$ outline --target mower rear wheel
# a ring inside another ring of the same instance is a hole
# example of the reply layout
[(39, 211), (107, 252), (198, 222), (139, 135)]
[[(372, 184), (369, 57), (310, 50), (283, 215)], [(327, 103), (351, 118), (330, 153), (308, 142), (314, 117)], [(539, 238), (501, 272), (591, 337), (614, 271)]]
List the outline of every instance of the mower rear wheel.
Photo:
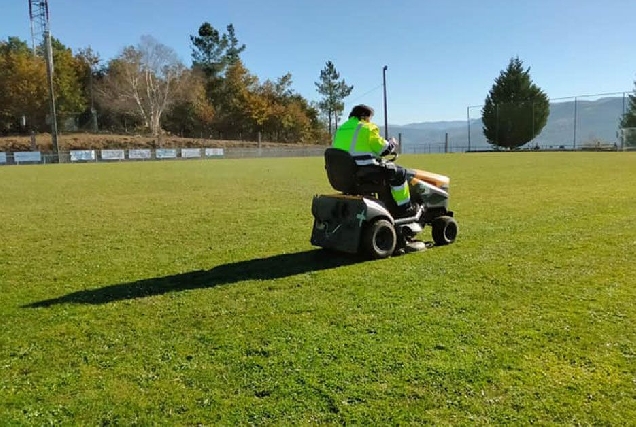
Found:
[(453, 243), (457, 237), (458, 231), (458, 225), (454, 218), (447, 216), (441, 216), (434, 219), (431, 224), (432, 230), (432, 237), (436, 245), (441, 246)]
[(397, 242), (397, 235), (394, 226), (387, 220), (383, 219), (379, 219), (366, 227), (361, 239), (362, 250), (372, 257), (374, 259), (382, 259), (391, 256), (395, 250)]

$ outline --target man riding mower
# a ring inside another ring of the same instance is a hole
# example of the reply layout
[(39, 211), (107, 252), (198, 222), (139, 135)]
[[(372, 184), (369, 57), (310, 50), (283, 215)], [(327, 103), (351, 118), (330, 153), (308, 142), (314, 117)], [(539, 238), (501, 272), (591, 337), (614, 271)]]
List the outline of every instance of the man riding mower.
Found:
[[(438, 245), (444, 245), (454, 242), (457, 235), (458, 228), (452, 212), (448, 210), (449, 177), (414, 169), (405, 169), (393, 163), (397, 158), (395, 141), (387, 141), (380, 137), (377, 127), (369, 121), (374, 111), (366, 106), (355, 106), (348, 119), (337, 131), (333, 146), (325, 151), (325, 166), (330, 185), (341, 194), (315, 196), (312, 203), (314, 222), (311, 239), (313, 245), (350, 253), (364, 252), (372, 258), (386, 258), (395, 253), (425, 249), (426, 245), (413, 239), (427, 224), (431, 226), (433, 241)], [(385, 160), (382, 156), (393, 153), (393, 159)]]

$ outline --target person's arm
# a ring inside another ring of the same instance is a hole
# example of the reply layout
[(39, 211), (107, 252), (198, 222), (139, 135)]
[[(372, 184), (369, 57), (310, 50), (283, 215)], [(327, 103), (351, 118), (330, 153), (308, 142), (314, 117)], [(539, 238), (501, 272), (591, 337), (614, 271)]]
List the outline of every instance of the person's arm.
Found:
[(389, 154), (393, 153), (397, 146), (395, 139), (393, 138), (387, 141), (380, 135), (378, 126), (370, 122), (369, 126), (370, 134), (369, 138), (370, 146), (374, 153), (380, 156), (385, 156)]

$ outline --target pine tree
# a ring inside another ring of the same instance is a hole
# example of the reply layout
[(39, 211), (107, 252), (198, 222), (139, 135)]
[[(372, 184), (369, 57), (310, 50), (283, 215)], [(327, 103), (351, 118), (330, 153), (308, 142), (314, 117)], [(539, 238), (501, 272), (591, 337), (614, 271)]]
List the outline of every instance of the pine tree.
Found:
[(511, 59), (506, 69), (502, 71), (492, 87), (482, 109), (483, 132), (486, 138), (491, 145), (504, 148), (517, 148), (527, 143), (536, 137), (546, 125), (550, 109), (548, 97), (530, 78), (530, 69), (525, 70), (522, 61), (517, 57)]
[(208, 79), (216, 79), (228, 67), (240, 59), (240, 54), (245, 50), (246, 46), (238, 42), (233, 24), (227, 26), (227, 33), (221, 33), (208, 22), (204, 22), (199, 28), (196, 36), (190, 36), (192, 47), (192, 58), (194, 67), (202, 70)]
[(327, 61), (324, 69), (320, 73), (320, 78), (319, 82), (315, 82), (318, 91), (323, 97), (318, 105), (321, 111), (327, 115), (329, 132), (330, 136), (332, 135), (332, 121), (337, 127), (338, 118), (344, 107), (343, 100), (353, 91), (353, 86), (347, 85), (344, 79), (340, 79), (340, 75), (331, 61)]
[[(623, 115), (621, 119), (620, 124), (621, 128), (636, 128), (636, 81), (634, 81), (635, 88), (633, 94), (629, 95), (629, 104), (627, 110)], [(636, 130), (630, 129), (629, 133), (625, 134), (624, 144), (630, 146), (636, 146)]]
[(199, 70), (204, 74), (206, 82), (206, 91), (209, 102), (218, 113), (225, 109), (227, 100), (222, 97), (225, 74), (231, 66), (240, 61), (240, 55), (246, 48), (245, 44), (240, 44), (236, 35), (233, 23), (226, 26), (227, 33), (221, 33), (208, 22), (204, 22), (199, 28), (196, 36), (191, 36), (193, 69)]

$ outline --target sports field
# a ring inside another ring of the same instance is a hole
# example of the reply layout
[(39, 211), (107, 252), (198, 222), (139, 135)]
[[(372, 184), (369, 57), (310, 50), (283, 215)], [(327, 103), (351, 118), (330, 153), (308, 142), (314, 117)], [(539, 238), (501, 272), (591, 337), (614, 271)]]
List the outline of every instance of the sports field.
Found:
[(461, 227), (456, 244), (374, 262), (330, 254), (310, 245), (312, 195), (330, 192), (321, 158), (260, 159), (0, 167), (0, 425), (172, 425), (443, 424), (541, 424), (626, 425), (636, 421), (636, 153), (523, 153), (404, 155), (399, 163), (451, 176), (450, 205)]

